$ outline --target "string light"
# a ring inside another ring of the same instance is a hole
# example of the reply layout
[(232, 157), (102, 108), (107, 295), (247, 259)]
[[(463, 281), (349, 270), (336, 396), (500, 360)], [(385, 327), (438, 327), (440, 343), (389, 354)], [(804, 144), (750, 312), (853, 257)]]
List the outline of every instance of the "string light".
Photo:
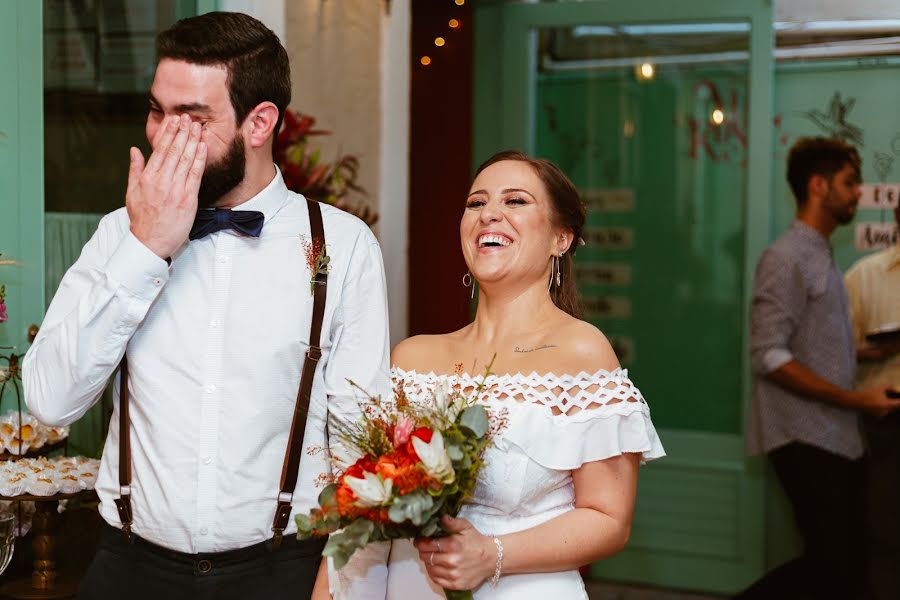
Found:
[(441, 47), (445, 45), (445, 39), (442, 37), (436, 37), (434, 41), (434, 44), (439, 47)]
[(458, 6), (460, 6), (464, 5), (465, 1), (466, 0), (455, 0), (455, 4)]
[(713, 124), (717, 126), (722, 124), (725, 119), (725, 114), (721, 109), (717, 108), (712, 111), (711, 116), (711, 120)]
[(448, 26), (452, 29), (456, 29), (460, 27), (460, 22), (456, 19), (452, 19), (448, 22)]
[(427, 66), (431, 64), (431, 58), (426, 55), (421, 57), (420, 62), (423, 66)]
[(648, 81), (653, 79), (655, 75), (655, 68), (653, 64), (648, 62), (645, 62), (635, 66), (635, 74), (636, 78), (640, 81)]

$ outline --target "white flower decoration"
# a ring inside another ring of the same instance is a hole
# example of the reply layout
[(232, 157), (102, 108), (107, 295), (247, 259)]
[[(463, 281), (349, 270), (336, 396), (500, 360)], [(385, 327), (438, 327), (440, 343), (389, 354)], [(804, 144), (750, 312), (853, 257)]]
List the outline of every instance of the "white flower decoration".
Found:
[(439, 432), (435, 431), (432, 437), (431, 442), (427, 443), (415, 436), (412, 439), (413, 446), (422, 463), (424, 469), (427, 474), (434, 479), (446, 484), (452, 483), (455, 479), (455, 475), (450, 458), (445, 449), (442, 435)]
[(364, 479), (353, 477), (345, 477), (344, 481), (351, 489), (358, 498), (357, 505), (363, 507), (374, 507), (383, 505), (389, 501), (391, 497), (393, 488), (393, 479), (383, 480), (379, 475), (368, 472), (364, 472)]

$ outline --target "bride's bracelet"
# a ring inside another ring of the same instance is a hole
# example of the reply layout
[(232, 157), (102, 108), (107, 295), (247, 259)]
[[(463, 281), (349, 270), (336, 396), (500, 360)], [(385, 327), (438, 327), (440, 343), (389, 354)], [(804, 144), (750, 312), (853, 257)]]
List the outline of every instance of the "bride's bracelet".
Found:
[(503, 554), (503, 545), (499, 537), (493, 537), (493, 541), (497, 549), (497, 557), (494, 575), (489, 582), (492, 586), (496, 586), (500, 578), (502, 572)]

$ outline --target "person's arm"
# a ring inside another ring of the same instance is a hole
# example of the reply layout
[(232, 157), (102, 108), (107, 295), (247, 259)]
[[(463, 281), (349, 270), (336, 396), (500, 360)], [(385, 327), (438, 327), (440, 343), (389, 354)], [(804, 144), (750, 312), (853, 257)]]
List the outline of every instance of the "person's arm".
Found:
[(791, 360), (768, 374), (767, 377), (782, 387), (803, 396), (813, 398), (842, 407), (865, 411), (875, 416), (884, 416), (900, 407), (900, 400), (887, 397), (887, 392), (892, 386), (878, 386), (857, 391), (846, 390), (827, 381), (797, 361)]
[[(328, 402), (329, 445), (341, 455), (340, 431), (359, 422), (361, 415), (360, 401), (363, 397), (361, 391), (353, 387), (352, 382), (371, 395), (385, 395), (391, 392), (388, 363), (389, 335), (385, 277), (380, 249), (376, 240), (369, 230), (365, 228), (357, 237), (341, 287), (342, 298), (331, 334), (334, 341), (324, 372)], [(377, 542), (356, 551), (346, 566), (339, 571), (329, 570), (327, 578), (331, 592), (336, 600), (385, 600), (387, 584), (387, 560), (390, 550), (390, 542)], [(326, 244), (347, 243), (343, 240), (326, 240)]]
[[(639, 454), (624, 454), (604, 460), (590, 462), (573, 471), (576, 508), (537, 526), (516, 533), (498, 536), (503, 548), (501, 574), (552, 572), (571, 570), (615, 554), (624, 548), (629, 538), (636, 496), (639, 461)], [(423, 539), (416, 542), (422, 561), (433, 581), (444, 588), (460, 590), (473, 589), (494, 576), (497, 563), (497, 547), (491, 536), (482, 535), (467, 520), (445, 517), (445, 526), (456, 534), (449, 537), (431, 540)]]
[(67, 272), (49, 309), (36, 339), (23, 360), (23, 384), (26, 404), (37, 419), (49, 425), (69, 424), (82, 416), (97, 399), (122, 357), (129, 339), (140, 324), (168, 279), (169, 273), (164, 257), (168, 256), (185, 241), (196, 210), (197, 193), (205, 162), (205, 144), (201, 142), (199, 127), (192, 129), (176, 120), (168, 127), (162, 127), (154, 141), (155, 151), (145, 165), (143, 157), (136, 148), (132, 148), (126, 204), (129, 216), (130, 230), (122, 219), (111, 216), (105, 217), (73, 267)]
[(329, 591), (328, 568), (328, 563), (327, 559), (323, 559), (320, 564), (313, 590), (311, 595), (310, 600), (332, 600), (333, 597)]
[(763, 254), (757, 267), (755, 276), (751, 309), (751, 329), (750, 342), (751, 364), (754, 372), (795, 393), (814, 400), (847, 408), (861, 410), (880, 416), (900, 407), (900, 402), (887, 398), (884, 387), (857, 391), (847, 390), (831, 383), (795, 359), (789, 344), (806, 310), (809, 295), (806, 283), (795, 263), (787, 260), (770, 249)]

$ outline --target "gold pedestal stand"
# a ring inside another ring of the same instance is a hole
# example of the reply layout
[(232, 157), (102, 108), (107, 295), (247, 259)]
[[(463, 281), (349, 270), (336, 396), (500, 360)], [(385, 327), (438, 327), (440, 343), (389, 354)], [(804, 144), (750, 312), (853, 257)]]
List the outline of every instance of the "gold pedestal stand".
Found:
[(74, 597), (77, 590), (78, 581), (59, 578), (56, 558), (61, 517), (58, 511), (59, 501), (72, 498), (89, 499), (97, 496), (93, 490), (70, 494), (58, 494), (51, 496), (41, 496), (25, 495), (9, 498), (10, 500), (35, 502), (35, 512), (32, 522), (32, 548), (34, 559), (31, 577), (12, 581), (0, 587), (0, 598), (19, 600), (66, 600)]

